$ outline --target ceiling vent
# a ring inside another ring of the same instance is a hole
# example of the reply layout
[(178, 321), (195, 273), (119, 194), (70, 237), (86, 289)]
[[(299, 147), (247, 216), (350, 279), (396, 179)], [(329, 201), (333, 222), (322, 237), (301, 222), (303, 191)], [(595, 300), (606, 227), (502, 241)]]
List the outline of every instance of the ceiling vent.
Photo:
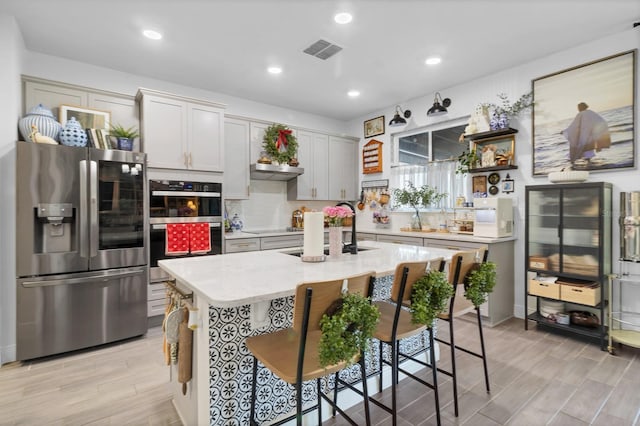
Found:
[(323, 60), (325, 60), (329, 58), (337, 53), (342, 50), (342, 47), (331, 43), (325, 40), (320, 39), (314, 43), (304, 50), (304, 53), (314, 56)]

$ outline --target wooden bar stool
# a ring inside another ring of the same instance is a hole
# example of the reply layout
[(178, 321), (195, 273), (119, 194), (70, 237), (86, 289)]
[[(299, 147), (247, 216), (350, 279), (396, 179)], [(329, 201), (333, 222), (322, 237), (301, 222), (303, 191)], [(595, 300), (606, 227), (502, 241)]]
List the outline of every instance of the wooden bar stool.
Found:
[[(438, 426), (440, 422), (440, 417), (436, 362), (432, 329), (422, 324), (413, 324), (410, 311), (406, 309), (406, 305), (410, 303), (413, 284), (425, 275), (429, 266), (435, 267), (440, 271), (444, 270), (445, 263), (442, 257), (431, 261), (399, 263), (396, 267), (391, 290), (391, 301), (374, 301), (380, 312), (380, 320), (373, 337), (379, 340), (379, 392), (382, 392), (382, 370), (383, 364), (391, 365), (391, 408), (371, 397), (369, 400), (392, 415), (392, 425), (397, 425), (397, 398), (396, 394), (399, 377), (399, 371), (433, 390), (434, 394), (437, 420)], [(429, 347), (419, 352), (423, 352), (429, 349), (430, 363), (417, 359), (414, 354), (410, 355), (401, 352), (399, 344), (400, 340), (420, 334), (426, 330), (429, 332)], [(410, 360), (432, 369), (432, 383), (427, 382), (402, 368), (399, 363)], [(391, 348), (391, 361), (384, 360), (382, 352), (384, 343)]]
[[(438, 368), (439, 372), (452, 377), (455, 417), (459, 415), (457, 378), (456, 369), (456, 349), (482, 359), (485, 379), (486, 391), (490, 392), (487, 361), (482, 326), (481, 316), (479, 306), (475, 306), (468, 300), (464, 296), (464, 279), (471, 271), (475, 264), (482, 262), (486, 262), (488, 257), (488, 248), (485, 246), (476, 251), (465, 251), (456, 253), (452, 257), (449, 272), (449, 281), (454, 288), (454, 294), (450, 301), (448, 311), (439, 315), (439, 319), (449, 322), (449, 341), (444, 340), (440, 337), (435, 337), (437, 341), (450, 347), (451, 365), (451, 371)], [(454, 331), (454, 318), (475, 310), (476, 312), (478, 331), (481, 349), (480, 353), (475, 352), (455, 344)]]
[[(341, 298), (344, 283), (348, 291), (364, 295), (370, 294), (376, 272), (368, 272), (360, 275), (329, 281), (303, 283), (297, 286), (294, 299), (293, 324), (291, 328), (274, 332), (250, 337), (246, 339), (246, 345), (254, 356), (250, 424), (256, 425), (255, 414), (258, 361), (282, 380), (294, 386), (296, 395), (296, 423), (301, 426), (303, 414), (317, 408), (318, 414), (318, 424), (322, 423), (321, 403), (323, 399), (335, 409), (352, 425), (357, 425), (337, 404), (337, 392), (334, 391), (334, 399), (322, 392), (321, 379), (338, 372), (352, 363), (359, 363), (362, 376), (362, 391), (366, 420), (366, 424), (370, 425), (370, 418), (364, 358), (361, 353), (348, 360), (344, 360), (323, 368), (320, 362), (319, 346), (322, 335), (320, 320), (335, 301)], [(302, 410), (302, 386), (304, 381), (316, 380), (317, 394), (317, 401), (315, 406)], [(336, 378), (340, 381), (335, 386), (339, 384), (355, 389), (352, 385)], [(281, 421), (275, 424), (287, 422), (291, 417)]]

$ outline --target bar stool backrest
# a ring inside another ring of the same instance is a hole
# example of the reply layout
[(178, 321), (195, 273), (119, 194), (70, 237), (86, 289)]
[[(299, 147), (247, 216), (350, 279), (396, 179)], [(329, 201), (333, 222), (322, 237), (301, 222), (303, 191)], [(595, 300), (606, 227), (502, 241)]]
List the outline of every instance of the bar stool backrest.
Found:
[[(413, 284), (425, 274), (429, 261), (422, 261), (418, 262), (409, 262), (399, 263), (396, 267), (391, 290), (391, 300), (396, 303), (403, 303), (410, 300)], [(407, 274), (406, 283), (401, 302), (399, 300), (403, 276), (405, 268), (407, 269)]]
[(455, 315), (468, 311), (474, 307), (473, 304), (464, 297), (464, 279), (470, 272), (476, 263), (481, 263), (485, 261), (488, 250), (485, 245), (477, 250), (463, 251), (455, 253), (452, 257), (450, 264), (449, 275), (449, 281), (452, 285), (455, 291), (449, 311)]

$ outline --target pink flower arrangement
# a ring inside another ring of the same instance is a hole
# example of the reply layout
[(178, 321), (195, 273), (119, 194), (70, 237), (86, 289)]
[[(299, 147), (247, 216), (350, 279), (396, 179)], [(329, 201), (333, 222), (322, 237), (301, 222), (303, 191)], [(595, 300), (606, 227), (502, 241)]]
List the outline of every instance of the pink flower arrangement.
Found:
[(343, 206), (325, 206), (322, 210), (327, 221), (330, 226), (341, 226), (343, 218), (348, 218), (353, 216), (353, 212), (350, 208)]

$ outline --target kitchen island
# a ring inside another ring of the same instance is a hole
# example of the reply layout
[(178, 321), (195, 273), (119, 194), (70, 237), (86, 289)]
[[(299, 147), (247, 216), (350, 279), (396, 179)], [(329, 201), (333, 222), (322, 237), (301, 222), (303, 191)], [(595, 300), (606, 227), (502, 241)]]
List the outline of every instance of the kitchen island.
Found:
[[(299, 257), (289, 254), (292, 250), (276, 250), (161, 260), (158, 265), (174, 278), (179, 287), (193, 293), (193, 305), (199, 309), (200, 323), (194, 334), (193, 379), (188, 383), (186, 396), (182, 394), (181, 386), (175, 382), (171, 384), (175, 405), (184, 423), (190, 425), (223, 425), (248, 424), (250, 400), (252, 357), (244, 343), (246, 337), (288, 327), (291, 323), (294, 290), (300, 282), (329, 280), (375, 270), (374, 299), (387, 299), (396, 265), (401, 262), (427, 260), (442, 256), (448, 259), (453, 254), (452, 250), (367, 241), (357, 255), (344, 254), (336, 259), (328, 257), (326, 261), (316, 263), (302, 262)], [(257, 416), (267, 422), (284, 416), (294, 408), (290, 405), (292, 389), (265, 370), (259, 374), (261, 392), (258, 398)], [(419, 341), (408, 342), (407, 350), (417, 350), (423, 342)], [(367, 370), (375, 371), (378, 363), (368, 362)], [(312, 382), (306, 390), (313, 398), (314, 386)]]

